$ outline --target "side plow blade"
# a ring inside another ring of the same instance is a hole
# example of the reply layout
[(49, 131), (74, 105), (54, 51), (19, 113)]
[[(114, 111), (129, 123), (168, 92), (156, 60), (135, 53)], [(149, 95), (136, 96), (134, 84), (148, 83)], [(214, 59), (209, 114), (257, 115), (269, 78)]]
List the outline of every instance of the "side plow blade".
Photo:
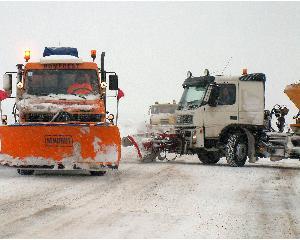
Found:
[(74, 169), (101, 169), (104, 167), (117, 168), (121, 157), (121, 143), (119, 131), (117, 127), (112, 125), (68, 124), (24, 124), (16, 125), (0, 126), (0, 164), (12, 166), (20, 168), (31, 168)]

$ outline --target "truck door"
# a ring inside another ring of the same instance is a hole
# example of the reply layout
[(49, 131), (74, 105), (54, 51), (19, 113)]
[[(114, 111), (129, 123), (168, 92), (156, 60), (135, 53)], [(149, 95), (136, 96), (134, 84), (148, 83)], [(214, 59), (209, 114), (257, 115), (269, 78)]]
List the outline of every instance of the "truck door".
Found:
[(204, 117), (205, 137), (212, 138), (217, 138), (223, 128), (231, 124), (238, 123), (238, 95), (237, 93), (238, 85), (233, 83), (225, 83), (223, 84), (219, 84), (220, 88), (220, 93), (219, 97), (217, 101), (217, 107), (212, 107), (208, 105), (205, 106)]

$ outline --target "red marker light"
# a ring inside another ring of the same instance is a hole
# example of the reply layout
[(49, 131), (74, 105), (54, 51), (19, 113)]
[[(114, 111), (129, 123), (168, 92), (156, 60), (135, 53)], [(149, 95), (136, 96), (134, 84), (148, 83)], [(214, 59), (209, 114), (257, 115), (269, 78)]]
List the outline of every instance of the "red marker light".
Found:
[(247, 75), (247, 69), (245, 67), (243, 70), (243, 74), (242, 72), (243, 75)]

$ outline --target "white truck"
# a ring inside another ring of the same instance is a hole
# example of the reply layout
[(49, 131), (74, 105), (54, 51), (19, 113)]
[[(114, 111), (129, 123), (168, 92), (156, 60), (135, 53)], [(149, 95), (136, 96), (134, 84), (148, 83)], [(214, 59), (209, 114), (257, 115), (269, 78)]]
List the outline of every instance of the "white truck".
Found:
[(178, 107), (175, 100), (173, 100), (173, 103), (161, 103), (157, 102), (149, 107), (149, 112), (148, 112), (150, 116), (149, 119), (149, 124), (147, 124), (147, 128), (149, 132), (174, 132), (174, 128), (176, 121), (176, 117), (175, 112)]
[[(235, 76), (211, 76), (206, 69), (204, 76), (195, 77), (189, 72), (183, 84), (184, 91), (178, 104), (178, 108), (176, 112), (177, 117), (175, 127), (175, 133), (170, 133), (158, 134), (143, 144), (144, 149), (148, 151), (148, 156), (152, 156), (153, 160), (163, 153), (176, 153), (180, 155), (189, 154), (197, 154), (201, 162), (205, 164), (214, 164), (218, 162), (221, 157), (225, 156), (227, 161), (230, 166), (238, 167), (243, 166), (248, 158), (250, 163), (257, 161), (259, 157), (270, 157), (271, 160), (276, 161), (287, 157), (294, 158), (299, 158), (300, 154), (300, 136), (292, 132), (283, 133), (285, 122), (285, 117), (288, 113), (288, 109), (282, 106), (276, 105), (271, 111), (265, 110), (265, 85), (266, 79), (265, 74), (261, 73), (248, 74), (244, 71), (243, 75)], [(271, 121), (274, 114), (277, 118), (277, 125), (278, 129), (276, 132), (271, 126)]]

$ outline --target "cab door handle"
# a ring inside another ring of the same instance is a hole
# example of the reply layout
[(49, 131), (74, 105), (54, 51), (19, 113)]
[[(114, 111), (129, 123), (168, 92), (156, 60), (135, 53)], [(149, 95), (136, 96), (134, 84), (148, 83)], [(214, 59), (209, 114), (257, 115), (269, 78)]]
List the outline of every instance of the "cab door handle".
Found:
[(237, 116), (230, 116), (230, 120), (237, 120)]

